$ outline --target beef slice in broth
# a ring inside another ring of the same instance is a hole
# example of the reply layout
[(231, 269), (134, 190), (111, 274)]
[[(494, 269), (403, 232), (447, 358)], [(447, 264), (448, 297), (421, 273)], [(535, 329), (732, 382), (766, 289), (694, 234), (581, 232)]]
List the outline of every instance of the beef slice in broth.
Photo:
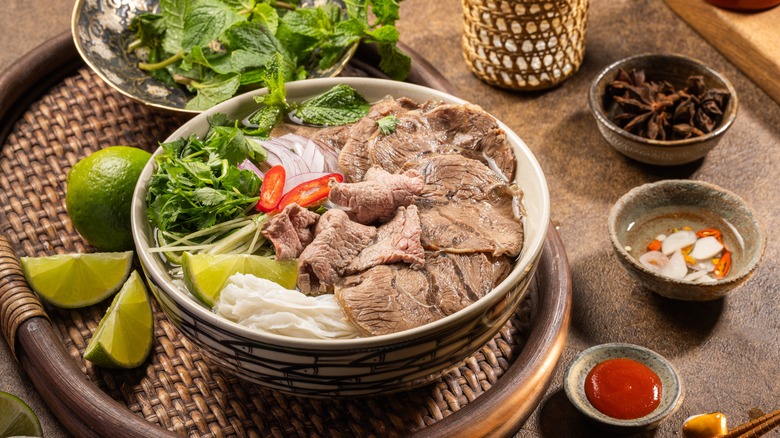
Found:
[(407, 166), (420, 172), (426, 184), (417, 202), (422, 228), (422, 243), (425, 249), (453, 253), (486, 252), (495, 256), (502, 255), (516, 256), (521, 252), (524, 236), (523, 223), (515, 213), (515, 204), (519, 203), (522, 193), (506, 183), (483, 163), (457, 154), (430, 154)]
[(297, 203), (292, 203), (284, 208), (281, 212), (270, 219), (262, 231), (263, 236), (267, 238), (274, 246), (276, 258), (282, 260), (294, 258), (298, 257), (306, 246), (311, 243), (314, 237), (314, 226), (319, 219), (319, 215), (307, 209), (300, 207)]
[(340, 279), (344, 270), (352, 261), (376, 236), (376, 228), (351, 221), (344, 211), (333, 209), (324, 213), (320, 218), (315, 228), (315, 238), (302, 252), (298, 260), (298, 286), (301, 292), (310, 295), (318, 295), (331, 292), (334, 283)]
[(362, 181), (371, 164), (366, 146), (371, 138), (380, 130), (376, 121), (389, 115), (401, 114), (413, 109), (417, 109), (418, 105), (409, 99), (403, 98), (396, 100), (390, 97), (386, 97), (372, 106), (368, 114), (357, 122), (351, 125), (348, 131), (344, 135), (345, 140), (339, 156), (339, 164), (345, 176), (345, 181), (352, 182)]
[(416, 206), (411, 205), (407, 207), (399, 207), (394, 217), (388, 222), (378, 228), (375, 240), (361, 251), (345, 270), (346, 274), (360, 272), (378, 265), (401, 262), (409, 264), (413, 269), (418, 269), (425, 264), (425, 253), (420, 241), (421, 233), (421, 228)]
[(386, 221), (394, 216), (398, 208), (408, 206), (414, 202), (416, 196), (422, 193), (424, 183), (419, 173), (415, 170), (410, 170), (400, 174), (391, 174), (381, 168), (373, 167), (365, 175), (366, 180), (354, 183), (344, 183), (332, 182), (330, 186), (329, 200), (334, 204), (347, 208), (351, 217), (358, 222), (368, 224), (378, 220)]
[(426, 253), (426, 266), (418, 271), (405, 264), (381, 265), (373, 267), (361, 273), (346, 277), (335, 286), (335, 296), (350, 321), (365, 335), (378, 335), (394, 333), (429, 323), (461, 310), (485, 295), (507, 275), (510, 264), (506, 257), (495, 258), (479, 253), (464, 255)]

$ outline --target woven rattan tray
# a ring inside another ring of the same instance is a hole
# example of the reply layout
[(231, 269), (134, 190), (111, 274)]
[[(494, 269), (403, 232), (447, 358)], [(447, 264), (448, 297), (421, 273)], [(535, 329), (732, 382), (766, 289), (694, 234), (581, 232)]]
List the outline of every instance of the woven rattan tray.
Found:
[[(66, 174), (73, 164), (93, 151), (112, 144), (132, 144), (151, 150), (183, 120), (157, 114), (113, 91), (80, 62), (68, 34), (63, 34), (36, 49), (0, 77), (0, 315), (4, 337), (46, 403), (67, 429), (77, 436), (164, 436), (170, 434), (194, 436), (442, 436), (506, 435), (516, 430), (541, 400), (564, 345), (568, 328), (571, 294), (569, 266), (558, 233), (550, 226), (541, 261), (527, 299), (498, 336), (441, 379), (418, 390), (385, 397), (350, 400), (315, 400), (284, 395), (239, 380), (205, 360), (155, 306), (155, 345), (148, 361), (139, 368), (127, 371), (103, 370), (80, 358), (108, 303), (79, 310), (65, 311), (44, 306), (29, 289), (20, 270), (17, 257), (91, 251), (74, 230), (63, 207)], [(451, 85), (423, 59), (415, 56), (412, 82), (452, 92)], [(377, 75), (363, 54), (346, 74)]]

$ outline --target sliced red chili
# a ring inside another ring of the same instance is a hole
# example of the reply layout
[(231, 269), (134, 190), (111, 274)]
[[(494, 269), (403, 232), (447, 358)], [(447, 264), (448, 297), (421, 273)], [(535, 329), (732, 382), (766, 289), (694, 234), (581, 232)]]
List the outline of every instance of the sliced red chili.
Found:
[(721, 279), (725, 277), (728, 273), (730, 269), (731, 265), (731, 252), (725, 249), (723, 254), (713, 270), (713, 274), (716, 278)]
[(300, 206), (306, 208), (311, 206), (327, 198), (330, 190), (329, 183), (332, 178), (339, 182), (343, 182), (344, 178), (342, 174), (332, 173), (316, 179), (302, 183), (292, 189), (284, 195), (278, 204), (277, 210), (281, 210), (291, 203), (296, 203)]
[(701, 238), (711, 236), (715, 237), (718, 241), (722, 243), (722, 234), (719, 230), (712, 228), (706, 228), (696, 232), (697, 237)]
[(284, 167), (280, 165), (272, 166), (265, 174), (262, 182), (261, 189), (257, 206), (257, 210), (266, 213), (275, 210), (282, 197), (286, 178), (286, 173)]

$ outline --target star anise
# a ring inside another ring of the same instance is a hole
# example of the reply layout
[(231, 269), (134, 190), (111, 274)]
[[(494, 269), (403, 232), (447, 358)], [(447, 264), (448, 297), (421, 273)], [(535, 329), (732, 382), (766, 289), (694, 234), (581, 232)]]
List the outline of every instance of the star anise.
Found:
[(607, 96), (615, 101), (622, 111), (614, 117), (614, 121), (627, 131), (647, 138), (661, 140), (670, 140), (702, 135), (713, 130), (720, 121), (724, 109), (729, 99), (729, 92), (721, 89), (706, 89), (703, 76), (690, 76), (684, 89), (678, 90), (666, 80), (661, 82), (647, 81), (643, 70), (633, 70), (629, 73), (620, 68), (616, 78), (607, 88)]

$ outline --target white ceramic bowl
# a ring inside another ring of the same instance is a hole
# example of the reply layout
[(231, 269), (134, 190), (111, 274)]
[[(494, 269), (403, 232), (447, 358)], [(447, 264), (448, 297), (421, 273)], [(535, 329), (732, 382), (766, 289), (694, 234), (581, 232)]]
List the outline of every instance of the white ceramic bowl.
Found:
[[(405, 390), (429, 382), (488, 342), (508, 320), (525, 295), (542, 250), (550, 216), (550, 201), (546, 181), (538, 162), (523, 141), (506, 126), (498, 122), (505, 131), (517, 157), (516, 174), (521, 176), (518, 183), (525, 193), (525, 240), (522, 252), (508, 277), (482, 299), (457, 313), (423, 326), (393, 334), (346, 340), (307, 340), (254, 331), (218, 316), (173, 285), (162, 259), (146, 250), (154, 244), (153, 231), (147, 219), (145, 198), (149, 180), (154, 170), (154, 160), (150, 160), (140, 177), (133, 197), (132, 226), (137, 252), (155, 297), (170, 320), (208, 356), (239, 376), (267, 387), (289, 393), (313, 396), (343, 396), (370, 395)], [(287, 85), (287, 100), (299, 101), (318, 94), (337, 84), (346, 84), (355, 88), (369, 101), (377, 101), (387, 95), (411, 98), (421, 103), (434, 98), (451, 103), (465, 103), (465, 101), (439, 91), (407, 83), (367, 78), (330, 78), (296, 82)], [(204, 136), (208, 127), (207, 116), (219, 112), (238, 120), (257, 108), (252, 96), (266, 92), (260, 90), (233, 98), (193, 118), (169, 137), (166, 142), (194, 134)]]

